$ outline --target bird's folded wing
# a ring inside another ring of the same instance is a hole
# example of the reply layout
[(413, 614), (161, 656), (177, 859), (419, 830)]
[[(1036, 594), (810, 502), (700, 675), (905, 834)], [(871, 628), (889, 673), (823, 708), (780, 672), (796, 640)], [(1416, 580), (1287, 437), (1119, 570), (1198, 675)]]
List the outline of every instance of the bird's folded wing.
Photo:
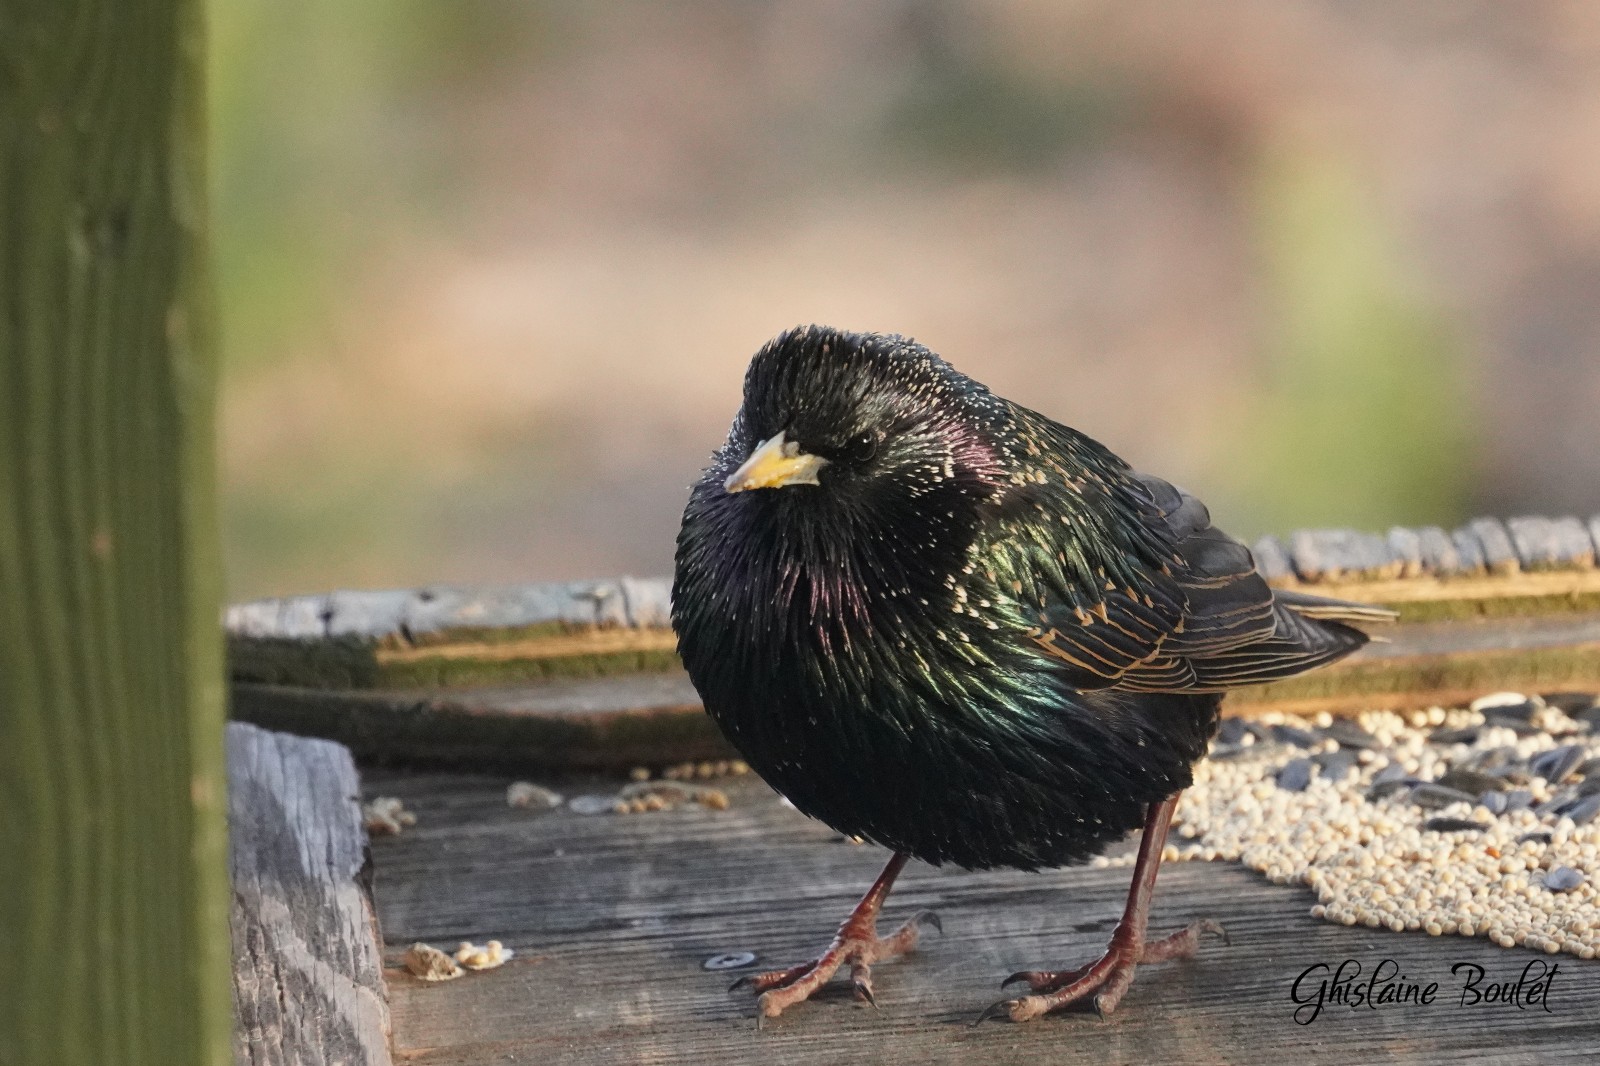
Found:
[(1134, 563), (1137, 580), (1122, 588), (1106, 586), (1089, 605), (1081, 589), (1064, 590), (1045, 599), (1034, 640), (1069, 666), (1071, 682), (1080, 688), (1204, 692), (1289, 677), (1339, 658), (1365, 643), (1368, 637), (1347, 623), (1384, 621), (1392, 617), (1380, 609), (1296, 594), (1275, 594), (1258, 572), (1248, 547), (1211, 526), (1208, 512), (1199, 500), (1158, 479), (1140, 476), (1151, 505), (1145, 519), (1161, 524), (1174, 553), (1170, 562), (1158, 567)]

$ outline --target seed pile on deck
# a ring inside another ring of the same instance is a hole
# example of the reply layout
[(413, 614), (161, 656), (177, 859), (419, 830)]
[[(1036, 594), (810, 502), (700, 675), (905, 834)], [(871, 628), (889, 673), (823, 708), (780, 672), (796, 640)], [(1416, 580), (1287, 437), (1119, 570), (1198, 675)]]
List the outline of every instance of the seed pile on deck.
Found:
[[(1256, 721), (1228, 719), (1179, 804), (1175, 824), (1181, 842), (1167, 846), (1167, 859), (1238, 859), (1277, 883), (1303, 883), (1318, 894), (1312, 916), (1345, 924), (1485, 937), (1500, 945), (1594, 958), (1600, 949), (1600, 704), (1594, 696), (1567, 694), (1544, 699), (1503, 692), (1480, 699), (1469, 708), (1400, 714), (1377, 711), (1342, 720), (1269, 714)], [(1131, 859), (1100, 857), (1095, 865), (1122, 865)]]

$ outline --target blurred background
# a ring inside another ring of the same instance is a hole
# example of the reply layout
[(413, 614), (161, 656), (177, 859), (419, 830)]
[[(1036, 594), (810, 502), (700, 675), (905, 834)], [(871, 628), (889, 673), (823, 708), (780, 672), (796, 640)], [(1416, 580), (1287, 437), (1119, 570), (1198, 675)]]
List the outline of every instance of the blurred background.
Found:
[(1474, 514), (1600, 512), (1600, 4), (1577, 0), (873, 0), (686, 0), (600, 4), (571, 0), (211, 0), (217, 233), (226, 359), (221, 429), (230, 598), (333, 588), (667, 574), (686, 490), (737, 409), (743, 364), (771, 334), (806, 321), (913, 335), (1004, 395), (1072, 424), (1207, 498), (1221, 524), (1244, 537), (1303, 526), (1451, 523)]

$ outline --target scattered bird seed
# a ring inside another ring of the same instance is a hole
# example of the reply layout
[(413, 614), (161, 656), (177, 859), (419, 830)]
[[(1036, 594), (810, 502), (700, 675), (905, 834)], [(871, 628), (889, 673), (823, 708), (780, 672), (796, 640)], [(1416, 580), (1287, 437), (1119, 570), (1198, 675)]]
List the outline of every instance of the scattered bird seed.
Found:
[(563, 799), (561, 795), (548, 788), (527, 781), (516, 781), (508, 786), (506, 796), (508, 805), (514, 808), (539, 809), (548, 809), (561, 806)]
[(455, 961), (468, 969), (476, 971), (497, 968), (513, 957), (514, 951), (503, 946), (499, 940), (490, 940), (482, 947), (468, 942), (461, 942), (454, 956)]
[(362, 813), (365, 829), (371, 835), (399, 835), (404, 828), (416, 825), (416, 816), (404, 808), (402, 800), (395, 797), (377, 797), (362, 806)]
[(742, 760), (734, 759), (682, 763), (666, 768), (660, 776), (667, 780), (682, 781), (749, 774), (749, 765)]
[(703, 961), (703, 969), (712, 971), (737, 969), (747, 967), (755, 963), (757, 959), (756, 954), (751, 952), (737, 952), (714, 955)]
[(442, 981), (454, 979), (463, 975), (464, 971), (454, 958), (443, 951), (424, 943), (418, 942), (412, 944), (405, 953), (404, 964), (407, 970), (420, 979), (427, 981)]
[(1571, 891), (1584, 883), (1585, 879), (1583, 874), (1569, 866), (1561, 865), (1553, 868), (1544, 876), (1543, 883), (1546, 888), (1553, 892), (1567, 893)]
[(1308, 758), (1296, 758), (1285, 764), (1276, 774), (1276, 782), (1279, 788), (1294, 792), (1303, 792), (1308, 788), (1312, 778), (1313, 764)]
[[(1340, 924), (1484, 937), (1497, 944), (1596, 958), (1600, 947), (1600, 791), (1579, 790), (1576, 769), (1600, 754), (1600, 734), (1577, 734), (1558, 740), (1549, 731), (1566, 732), (1565, 702), (1554, 706), (1517, 694), (1498, 694), (1475, 710), (1436, 708), (1403, 714), (1371, 710), (1352, 720), (1374, 739), (1373, 756), (1361, 755), (1341, 779), (1327, 771), (1332, 722), (1267, 712), (1232, 744), (1233, 758), (1202, 761), (1179, 803), (1168, 858), (1238, 860), (1277, 883), (1303, 884), (1316, 895), (1313, 916)], [(1320, 746), (1288, 760), (1282, 742), (1245, 746), (1243, 736), (1295, 737), (1277, 726), (1323, 732)], [(1508, 726), (1509, 716), (1485, 722), (1485, 709), (1532, 704), (1525, 734)], [(1539, 776), (1528, 765), (1536, 760), (1540, 770), (1566, 767), (1565, 784)], [(1096, 866), (1131, 864), (1132, 856), (1094, 859)], [(1556, 751), (1569, 744), (1580, 749), (1581, 759)]]

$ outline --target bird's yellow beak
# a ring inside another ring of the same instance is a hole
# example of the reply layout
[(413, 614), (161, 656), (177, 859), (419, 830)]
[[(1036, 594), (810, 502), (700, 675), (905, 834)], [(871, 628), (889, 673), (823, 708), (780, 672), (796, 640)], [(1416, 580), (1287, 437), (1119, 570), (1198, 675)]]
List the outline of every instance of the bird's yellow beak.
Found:
[(829, 461), (821, 457), (801, 452), (797, 442), (786, 441), (784, 432), (780, 432), (757, 447), (750, 455), (724, 482), (725, 491), (732, 493), (751, 489), (778, 488), (798, 484), (819, 485), (817, 473)]

